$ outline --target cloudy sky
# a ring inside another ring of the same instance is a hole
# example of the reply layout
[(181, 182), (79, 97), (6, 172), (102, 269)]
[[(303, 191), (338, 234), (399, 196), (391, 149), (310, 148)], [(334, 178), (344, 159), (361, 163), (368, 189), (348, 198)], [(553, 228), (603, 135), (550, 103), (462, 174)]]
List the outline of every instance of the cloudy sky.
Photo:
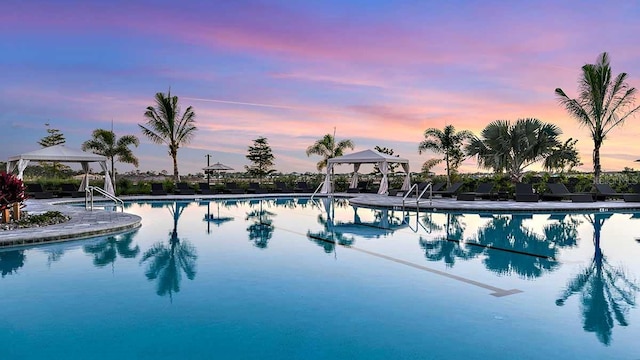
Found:
[[(140, 159), (140, 170), (172, 170), (167, 148), (144, 139), (137, 124), (144, 123), (143, 110), (154, 103), (154, 93), (169, 90), (179, 97), (183, 108), (194, 106), (199, 130), (192, 143), (178, 151), (180, 173), (197, 173), (206, 163), (205, 154), (240, 171), (247, 162), (245, 155), (254, 138), (265, 136), (273, 148), (278, 171), (314, 171), (318, 158), (305, 156), (305, 149), (324, 134), (336, 132), (338, 139), (352, 139), (360, 151), (382, 145), (409, 159), (414, 170), (434, 154), (418, 155), (417, 148), (425, 129), (453, 124), (458, 130), (467, 129), (478, 134), (491, 120), (533, 117), (561, 126), (564, 138), (577, 138), (585, 170), (590, 169), (592, 144), (587, 129), (580, 128), (557, 103), (553, 89), (561, 87), (571, 96), (576, 96), (581, 65), (594, 62), (603, 50), (610, 54), (614, 73), (628, 72), (630, 85), (640, 88), (640, 49), (637, 45), (640, 32), (640, 4), (634, 1), (377, 1), (373, 0), (299, 1), (120, 1), (29, 1), (3, 0), (0, 18), (0, 159), (38, 148), (37, 141), (46, 135), (45, 122), (64, 133), (68, 147), (79, 148), (95, 128), (114, 128), (117, 135), (132, 134), (139, 136), (142, 144), (134, 152)], [(636, 166), (635, 159), (640, 158), (640, 116), (610, 134), (602, 150), (603, 170), (616, 170)], [(463, 164), (463, 171), (478, 171), (475, 163), (470, 159)], [(120, 171), (132, 170), (132, 166), (119, 166)]]

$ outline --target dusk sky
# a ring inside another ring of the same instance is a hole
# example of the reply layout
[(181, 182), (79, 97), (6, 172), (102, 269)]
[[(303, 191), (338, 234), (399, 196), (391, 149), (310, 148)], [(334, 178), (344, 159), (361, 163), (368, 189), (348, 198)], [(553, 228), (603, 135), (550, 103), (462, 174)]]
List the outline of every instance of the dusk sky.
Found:
[[(113, 126), (117, 135), (134, 134), (142, 143), (134, 152), (140, 159), (140, 170), (173, 170), (167, 147), (151, 143), (139, 130), (146, 107), (154, 104), (154, 93), (169, 90), (179, 97), (183, 110), (191, 104), (196, 112), (198, 132), (192, 142), (177, 152), (180, 174), (197, 173), (206, 163), (206, 156), (243, 171), (248, 146), (259, 136), (266, 137), (274, 152), (277, 171), (316, 172), (317, 156), (306, 157), (305, 149), (324, 134), (336, 132), (338, 139), (352, 139), (358, 151), (380, 146), (394, 149), (396, 154), (409, 159), (413, 172), (434, 154), (417, 154), (425, 129), (453, 124), (457, 130), (469, 129), (477, 134), (492, 120), (532, 117), (559, 125), (563, 132), (562, 139), (577, 138), (585, 170), (590, 170), (592, 145), (588, 130), (580, 127), (559, 105), (553, 91), (558, 86), (575, 98), (581, 65), (594, 62), (601, 52), (609, 52), (614, 73), (628, 72), (630, 86), (640, 87), (640, 3), (633, 1), (257, 1), (28, 1), (2, 0), (0, 26), (0, 160), (39, 148), (37, 141), (46, 135), (45, 122), (64, 133), (67, 147), (79, 149), (94, 129)], [(635, 117), (610, 134), (601, 151), (604, 172), (637, 166), (634, 160), (640, 158), (640, 117)], [(461, 171), (479, 172), (474, 161), (464, 161)], [(132, 170), (132, 165), (116, 165), (120, 172)], [(443, 165), (434, 170), (442, 174)]]

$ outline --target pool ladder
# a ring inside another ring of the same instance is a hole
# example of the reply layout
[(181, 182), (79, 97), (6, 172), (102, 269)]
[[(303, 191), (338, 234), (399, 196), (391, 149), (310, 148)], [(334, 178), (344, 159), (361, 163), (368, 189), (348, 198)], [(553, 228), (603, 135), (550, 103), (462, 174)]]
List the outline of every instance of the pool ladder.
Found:
[(110, 194), (101, 188), (93, 186), (87, 186), (85, 190), (85, 209), (90, 209), (88, 210), (93, 211), (94, 196), (94, 192), (97, 192), (103, 196), (115, 202), (116, 207), (120, 206), (122, 211), (124, 211), (124, 202), (119, 198), (115, 196)]
[(432, 183), (428, 183), (423, 190), (419, 194), (418, 184), (413, 184), (407, 193), (405, 193), (402, 199), (402, 210), (404, 215), (407, 202), (407, 199), (414, 189), (415, 187), (416, 203), (416, 211), (419, 212), (420, 201), (427, 191), (429, 191), (429, 205), (432, 206), (432, 195), (433, 197), (432, 188)]

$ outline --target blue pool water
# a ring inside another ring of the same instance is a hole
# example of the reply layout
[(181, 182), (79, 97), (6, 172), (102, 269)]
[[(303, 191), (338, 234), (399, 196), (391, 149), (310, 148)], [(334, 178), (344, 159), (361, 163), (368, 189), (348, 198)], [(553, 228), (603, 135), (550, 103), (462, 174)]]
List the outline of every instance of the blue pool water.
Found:
[(128, 204), (126, 211), (143, 216), (143, 226), (136, 231), (116, 236), (29, 248), (7, 249), (0, 251), (0, 338), (2, 359), (211, 359), (611, 359), (640, 359), (640, 312), (635, 306), (640, 284), (640, 213), (548, 214), (508, 214), (415, 213), (351, 207), (346, 200), (266, 199), (199, 202), (161, 202)]

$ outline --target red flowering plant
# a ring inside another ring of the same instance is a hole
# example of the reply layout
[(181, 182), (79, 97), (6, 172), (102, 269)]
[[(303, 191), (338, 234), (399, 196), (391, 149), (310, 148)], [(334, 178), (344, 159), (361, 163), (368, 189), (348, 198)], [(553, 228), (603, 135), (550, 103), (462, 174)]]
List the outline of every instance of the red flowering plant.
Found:
[(4, 171), (0, 173), (0, 210), (4, 210), (9, 206), (14, 203), (20, 203), (26, 199), (26, 188), (22, 180), (18, 179), (16, 175), (8, 174)]

